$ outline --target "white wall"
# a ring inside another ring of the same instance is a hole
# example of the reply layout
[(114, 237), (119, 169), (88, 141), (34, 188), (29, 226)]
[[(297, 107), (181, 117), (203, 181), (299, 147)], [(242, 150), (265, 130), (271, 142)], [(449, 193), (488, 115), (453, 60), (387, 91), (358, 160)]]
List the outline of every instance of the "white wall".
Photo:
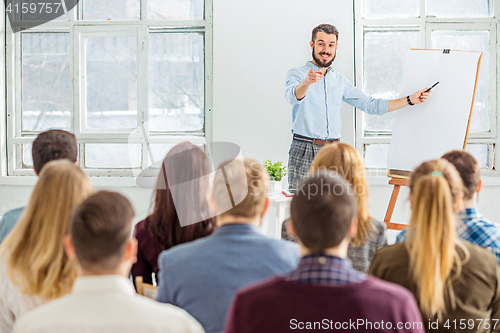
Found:
[[(213, 119), (214, 140), (234, 142), (240, 146), (244, 155), (260, 161), (268, 159), (287, 163), (291, 136), (291, 106), (285, 102), (283, 89), (285, 74), (290, 68), (304, 65), (311, 57), (309, 42), (312, 28), (321, 23), (328, 23), (336, 25), (340, 33), (337, 57), (333, 66), (344, 74), (350, 81), (354, 83), (353, 1), (309, 0), (255, 0), (251, 1), (213, 0), (214, 20), (213, 70), (214, 74), (213, 91), (214, 98)], [(373, 217), (383, 220), (392, 189), (387, 184), (388, 178), (370, 180), (370, 200)], [(2, 185), (0, 189), (0, 216), (6, 211), (26, 204), (33, 186)], [(113, 186), (106, 188), (120, 191), (131, 199), (136, 210), (136, 220), (144, 218), (149, 210), (151, 191), (142, 188)], [(500, 212), (497, 208), (500, 186), (485, 186), (479, 205), (483, 214), (495, 221), (500, 221)], [(342, 142), (354, 144), (353, 125), (353, 109), (345, 103), (342, 108), (343, 125)], [(393, 221), (406, 222), (409, 216), (409, 205), (407, 201), (407, 189), (403, 189), (400, 194)]]

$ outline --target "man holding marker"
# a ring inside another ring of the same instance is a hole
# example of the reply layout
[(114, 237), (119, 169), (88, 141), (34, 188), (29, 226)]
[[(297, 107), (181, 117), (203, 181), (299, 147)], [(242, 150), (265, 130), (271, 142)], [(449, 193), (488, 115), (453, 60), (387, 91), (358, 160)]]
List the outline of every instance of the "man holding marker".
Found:
[(312, 61), (308, 61), (304, 66), (292, 69), (286, 74), (285, 95), (288, 102), (293, 105), (292, 117), (293, 121), (292, 129), (293, 139), (289, 153), (288, 167), (289, 171), (289, 189), (296, 189), (301, 180), (306, 176), (310, 165), (320, 148), (326, 144), (339, 141), (341, 129), (340, 107), (342, 101), (368, 113), (382, 115), (409, 105), (424, 103), (431, 89), (422, 89), (409, 96), (393, 100), (375, 99), (355, 87), (340, 73), (330, 68), (335, 58), (338, 45), (338, 31), (334, 26), (327, 24), (322, 24), (313, 29), (310, 45), (312, 50)]

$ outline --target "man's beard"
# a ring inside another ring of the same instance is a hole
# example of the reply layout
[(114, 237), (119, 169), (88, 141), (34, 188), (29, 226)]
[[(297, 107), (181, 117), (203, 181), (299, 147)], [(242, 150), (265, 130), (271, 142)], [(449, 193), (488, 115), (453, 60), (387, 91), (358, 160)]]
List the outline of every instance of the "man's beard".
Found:
[(332, 60), (331, 60), (326, 63), (324, 63), (324, 60), (317, 57), (316, 57), (315, 53), (315, 49), (313, 49), (312, 54), (313, 59), (314, 61), (318, 66), (322, 68), (326, 68), (330, 67), (334, 60), (335, 60), (336, 54), (333, 56)]

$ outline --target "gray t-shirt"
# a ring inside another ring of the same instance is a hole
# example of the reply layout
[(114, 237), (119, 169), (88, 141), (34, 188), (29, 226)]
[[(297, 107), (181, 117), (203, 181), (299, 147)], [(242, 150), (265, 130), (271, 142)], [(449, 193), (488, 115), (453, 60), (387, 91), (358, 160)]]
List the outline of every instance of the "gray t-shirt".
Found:
[(364, 243), (366, 244), (355, 247), (349, 246), (348, 251), (348, 258), (351, 260), (353, 268), (361, 272), (366, 273), (375, 254), (378, 249), (386, 245), (387, 245), (386, 224), (383, 222), (376, 220), (372, 218), (372, 222), (374, 226), (374, 230), (372, 232), (370, 236)]

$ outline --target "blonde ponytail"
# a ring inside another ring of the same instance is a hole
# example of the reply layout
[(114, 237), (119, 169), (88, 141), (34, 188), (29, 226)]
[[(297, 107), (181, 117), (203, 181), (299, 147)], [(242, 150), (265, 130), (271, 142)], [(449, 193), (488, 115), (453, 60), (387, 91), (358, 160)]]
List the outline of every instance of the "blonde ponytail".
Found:
[[(455, 264), (459, 275), (461, 268), (461, 261), (456, 249), (458, 241), (455, 224), (456, 214), (456, 204), (459, 197), (463, 196), (461, 179), (455, 168), (448, 162), (442, 159), (423, 163), (412, 173), (410, 187), (412, 202), (412, 212), (408, 237), (406, 244), (410, 259), (410, 270), (413, 278), (417, 285), (417, 294), (422, 312), (430, 317), (436, 315), (440, 316), (445, 310), (444, 294), (447, 288), (450, 295), (450, 299), (454, 299), (450, 281), (450, 275)], [(468, 257), (467, 250), (463, 246), (462, 248)]]

